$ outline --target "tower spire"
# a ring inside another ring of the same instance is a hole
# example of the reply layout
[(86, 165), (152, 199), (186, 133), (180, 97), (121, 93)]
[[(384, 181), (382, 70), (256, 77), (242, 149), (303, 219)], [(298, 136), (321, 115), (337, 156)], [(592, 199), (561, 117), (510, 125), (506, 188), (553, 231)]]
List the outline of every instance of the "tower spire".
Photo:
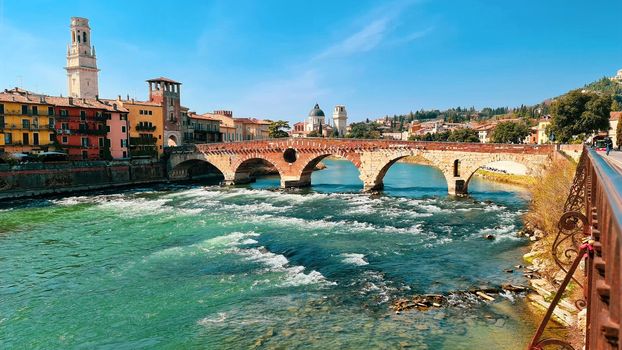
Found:
[(71, 17), (70, 30), (71, 40), (67, 55), (67, 67), (66, 65), (68, 84), (68, 94), (70, 97), (85, 98), (94, 98), (99, 95), (98, 88), (98, 74), (99, 70), (96, 63), (95, 50), (94, 46), (91, 46), (91, 32), (88, 19), (79, 17)]

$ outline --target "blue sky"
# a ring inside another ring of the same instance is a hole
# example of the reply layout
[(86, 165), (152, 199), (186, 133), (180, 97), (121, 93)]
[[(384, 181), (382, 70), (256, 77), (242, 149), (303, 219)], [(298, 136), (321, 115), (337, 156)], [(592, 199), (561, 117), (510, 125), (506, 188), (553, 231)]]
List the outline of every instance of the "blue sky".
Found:
[(407, 0), (385, 1), (354, 0), (161, 1), (86, 1), (0, 0), (0, 88), (18, 86), (49, 94), (66, 94), (65, 58), (70, 16), (89, 17), (100, 70), (100, 96), (111, 98), (121, 94), (145, 100), (147, 91), (146, 79), (163, 75), (182, 82), (182, 103), (198, 112), (230, 108), (238, 116), (284, 119), (295, 122), (303, 119), (316, 101), (329, 114), (335, 104), (346, 104), (351, 121), (402, 113), (423, 108), (445, 108), (455, 106), (511, 106), (535, 103), (622, 69), (622, 1), (618, 0), (463, 0)]

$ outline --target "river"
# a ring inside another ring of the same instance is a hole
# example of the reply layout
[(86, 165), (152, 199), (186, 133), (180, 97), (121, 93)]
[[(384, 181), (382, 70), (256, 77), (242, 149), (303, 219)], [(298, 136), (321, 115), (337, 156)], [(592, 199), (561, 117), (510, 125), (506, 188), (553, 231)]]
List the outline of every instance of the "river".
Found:
[[(277, 189), (279, 178), (266, 177), (248, 186), (229, 188), (194, 184), (166, 185), (55, 198), (16, 201), (0, 205), (0, 349), (20, 349), (250, 349), (392, 349), (410, 347), (416, 349), (523, 349), (536, 326), (523, 298), (509, 293), (488, 304), (476, 299), (457, 300), (455, 306), (396, 314), (389, 307), (396, 298), (425, 293), (446, 293), (508, 282), (527, 284), (520, 272), (503, 272), (519, 264), (529, 242), (516, 236), (529, 196), (521, 189), (473, 178), (469, 198), (448, 198), (445, 181), (440, 171), (428, 166), (396, 163), (386, 176), (383, 195), (362, 194), (357, 169), (348, 161), (326, 160), (327, 169), (313, 173), (313, 188), (286, 192)], [(493, 233), (495, 241), (482, 238)]]

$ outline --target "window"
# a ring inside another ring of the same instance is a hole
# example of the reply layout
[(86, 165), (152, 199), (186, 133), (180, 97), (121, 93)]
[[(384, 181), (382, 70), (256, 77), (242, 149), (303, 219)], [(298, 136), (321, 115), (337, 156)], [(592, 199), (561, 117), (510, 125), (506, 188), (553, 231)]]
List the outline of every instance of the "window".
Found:
[(52, 107), (48, 107), (48, 115), (50, 116), (54, 115), (54, 108)]
[(68, 116), (68, 111), (66, 110), (60, 110), (60, 116)]
[(144, 114), (144, 110), (139, 110), (139, 114), (142, 115)]
[(121, 129), (122, 133), (126, 133), (126, 126), (122, 126)]
[(4, 116), (0, 116), (0, 129), (4, 128), (4, 124), (5, 120), (4, 121)]
[(69, 129), (68, 124), (69, 123), (61, 123), (61, 129), (66, 130), (68, 130)]
[(48, 118), (48, 122), (49, 128), (54, 128), (55, 124), (55, 119), (53, 118)]
[(126, 148), (127, 146), (127, 139), (122, 139), (120, 140), (121, 142), (121, 146), (122, 148)]
[(68, 142), (68, 137), (66, 136), (62, 136), (62, 142), (63, 144), (67, 144)]
[(22, 111), (22, 114), (28, 114), (28, 106), (26, 105), (22, 105), (21, 107)]
[(88, 138), (84, 137), (81, 138), (81, 143), (82, 147), (87, 147), (89, 146), (89, 142)]
[(123, 156), (121, 157), (126, 158), (127, 158), (127, 152), (125, 151), (123, 151)]
[(38, 115), (38, 106), (33, 106), (32, 109), (32, 114), (34, 115)]
[(39, 145), (39, 134), (37, 133), (33, 133), (33, 145)]
[(104, 147), (104, 138), (100, 138), (98, 139), (99, 143), (99, 147), (101, 148)]
[(110, 126), (107, 125), (106, 128), (106, 130), (109, 134), (110, 130)]
[(29, 145), (30, 141), (29, 143), (29, 134), (27, 133), (23, 133), (22, 137), (22, 141), (23, 145)]
[(87, 43), (87, 33), (85, 32), (83, 32), (83, 42), (86, 43)]
[(29, 129), (30, 127), (30, 120), (28, 119), (22, 119), (22, 128), (25, 129)]
[(0, 114), (4, 114), (4, 104), (0, 104)]
[(88, 152), (86, 151), (82, 151), (82, 157), (84, 160), (88, 159)]
[(4, 140), (6, 145), (12, 144), (12, 133), (6, 133), (4, 136)]
[(85, 119), (86, 121), (86, 111), (80, 111), (80, 120), (84, 121)]

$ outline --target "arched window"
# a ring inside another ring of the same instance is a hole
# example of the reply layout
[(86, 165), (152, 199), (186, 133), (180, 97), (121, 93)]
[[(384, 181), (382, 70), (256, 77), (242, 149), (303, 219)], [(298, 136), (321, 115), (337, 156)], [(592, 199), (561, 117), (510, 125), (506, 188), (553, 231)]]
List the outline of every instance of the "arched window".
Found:
[(87, 43), (87, 33), (85, 32), (83, 32), (83, 42), (86, 43)]
[(454, 162), (453, 169), (454, 177), (460, 177), (459, 168), (459, 161), (457, 158)]
[(72, 42), (75, 43), (76, 41), (76, 36), (74, 31), (72, 31)]

